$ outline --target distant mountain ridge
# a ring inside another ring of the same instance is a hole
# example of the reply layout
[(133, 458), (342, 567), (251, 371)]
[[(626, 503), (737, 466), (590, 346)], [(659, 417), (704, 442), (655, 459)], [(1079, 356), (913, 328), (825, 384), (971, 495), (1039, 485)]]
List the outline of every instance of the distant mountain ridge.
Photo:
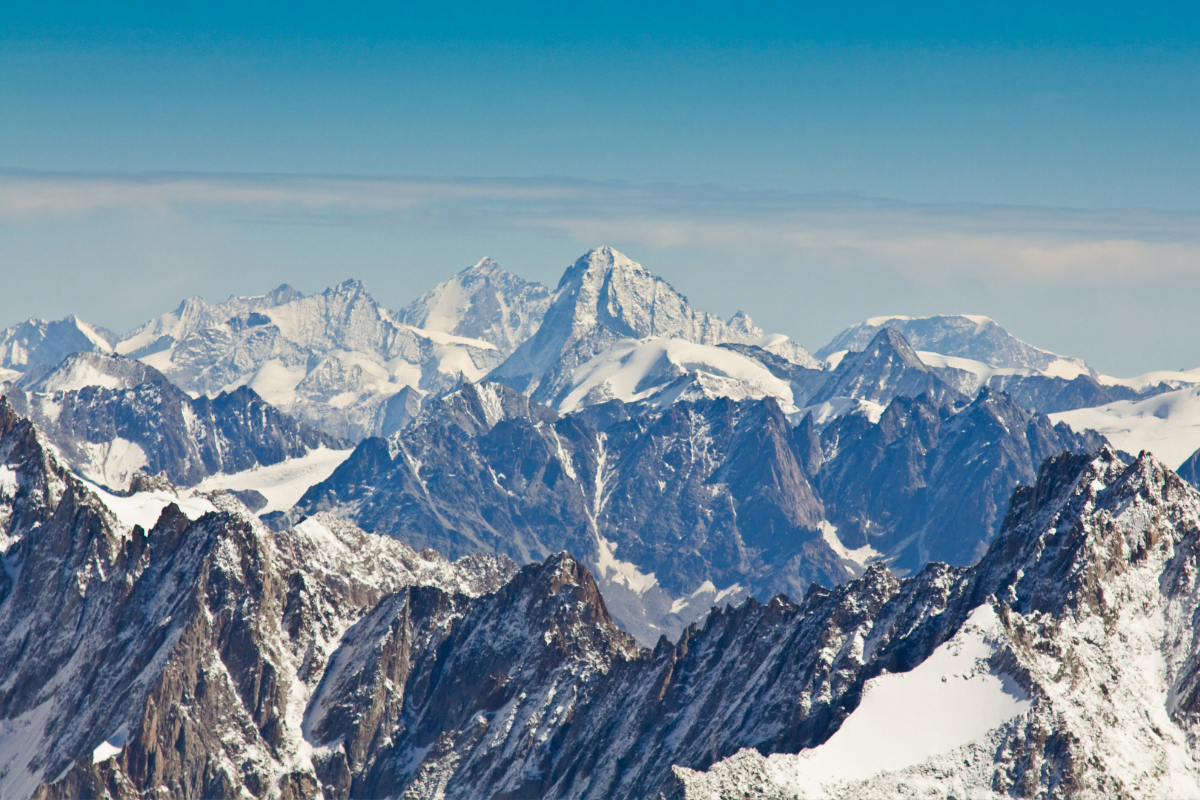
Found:
[(397, 321), (419, 328), (489, 342), (506, 355), (510, 354), (539, 328), (550, 302), (550, 290), (540, 283), (528, 282), (503, 269), (491, 258), (486, 258), (437, 286), (396, 313)]
[(346, 449), (350, 444), (298, 422), (274, 408), (245, 386), (210, 399), (206, 396), (192, 399), (148, 364), (112, 355), (78, 352), (25, 386), (0, 383), (0, 393), (18, 413), (31, 419), (77, 473), (98, 484), (122, 493), (136, 474), (165, 474), (171, 484), (189, 487), (216, 473), (233, 473), (302, 457), (319, 448)]
[(1074, 433), (1020, 407), (1005, 396), (984, 390), (974, 401), (953, 408), (933, 397), (895, 397), (875, 422), (856, 414), (841, 416), (818, 430), (810, 416), (793, 426), (773, 397), (739, 401), (722, 398), (681, 401), (656, 409), (636, 409), (614, 400), (564, 417), (502, 384), (470, 384), (429, 406), (410, 427), (386, 439), (368, 438), (325, 480), (309, 488), (288, 519), (325, 511), (345, 516), (364, 529), (456, 556), (477, 552), (504, 554), (524, 563), (563, 549), (573, 553), (595, 572), (614, 617), (645, 643), (704, 614), (715, 596), (802, 594), (811, 582), (834, 585), (862, 572), (867, 561), (885, 559), (897, 570), (913, 571), (933, 559), (965, 564), (976, 560), (998, 530), (1008, 496), (1016, 485), (1032, 481), (1042, 460), (1063, 451), (1089, 452), (1103, 445), (1101, 437)]
[(608, 246), (589, 251), (564, 272), (539, 330), (488, 376), (505, 383), (541, 402), (556, 406), (569, 387), (574, 371), (621, 340), (656, 338), (680, 339), (702, 345), (716, 345), (727, 342), (753, 343), (762, 339), (762, 331), (750, 327), (744, 315), (736, 317), (732, 326), (714, 315), (692, 309), (685, 297), (640, 265)]
[(818, 357), (826, 359), (838, 352), (862, 350), (884, 327), (898, 331), (916, 351), (930, 351), (948, 356), (967, 358), (1003, 368), (1027, 368), (1047, 372), (1057, 377), (1072, 378), (1079, 374), (1088, 374), (1091, 370), (1083, 361), (1058, 355), (1032, 346), (1014, 337), (988, 317), (967, 315), (948, 315), (928, 317), (877, 317), (847, 328), (816, 353)]

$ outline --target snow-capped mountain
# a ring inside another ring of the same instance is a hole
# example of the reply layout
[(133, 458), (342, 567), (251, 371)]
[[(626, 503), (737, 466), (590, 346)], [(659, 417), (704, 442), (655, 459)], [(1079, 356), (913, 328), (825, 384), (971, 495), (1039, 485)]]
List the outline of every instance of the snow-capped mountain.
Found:
[[(379, 617), (410, 596), (418, 610), (442, 600), (453, 606), (500, 587), (514, 572), (513, 564), (479, 556), (453, 564), (431, 552), (418, 554), (396, 541), (366, 535), (336, 518), (316, 517), (283, 535), (271, 534), (229, 496), (213, 495), (206, 509), (167, 505), (149, 530), (125, 522), (63, 467), (39, 432), (0, 401), (0, 676), (0, 796), (48, 798), (174, 796), (219, 797), (258, 795), (312, 797), (317, 783), (310, 730), (352, 741), (360, 726), (338, 716), (336, 708), (358, 702), (362, 694), (336, 683), (337, 675), (355, 668), (353, 640), (368, 638), (356, 624), (373, 608)], [(421, 587), (441, 587), (433, 595), (421, 594)], [(340, 751), (356, 757), (352, 744)]]
[(491, 343), (437, 331), (426, 331), (395, 321), (392, 314), (377, 304), (359, 281), (347, 281), (313, 296), (303, 296), (286, 285), (263, 297), (235, 298), (213, 306), (196, 297), (183, 303), (176, 311), (151, 321), (121, 338), (115, 351), (147, 362), (188, 393), (212, 396), (247, 385), (272, 405), (327, 433), (356, 441), (367, 435), (392, 432), (408, 422), (422, 395), (450, 390), (463, 379), (477, 380), (504, 358), (500, 350)]
[(350, 445), (282, 414), (244, 386), (211, 399), (205, 396), (192, 399), (148, 364), (114, 355), (80, 352), (67, 357), (61, 364), (22, 385), (0, 383), (0, 391), (16, 411), (34, 421), (75, 472), (98, 485), (124, 492), (136, 473), (163, 474), (175, 485), (192, 486), (213, 475), (237, 473), (313, 456), (348, 454)]
[(966, 400), (923, 363), (902, 335), (893, 329), (884, 326), (861, 351), (846, 353), (823, 385), (808, 401), (813, 406), (842, 398), (862, 401), (879, 407), (886, 406), (892, 399), (902, 396), (915, 397), (925, 393), (940, 404)]
[(1080, 374), (1090, 374), (1090, 368), (1081, 360), (1058, 355), (1032, 346), (1014, 337), (988, 317), (969, 315), (950, 315), (927, 317), (875, 317), (842, 331), (828, 344), (817, 351), (816, 356), (825, 359), (835, 359), (844, 353), (861, 351), (882, 329), (889, 328), (902, 334), (915, 350), (972, 360), (996, 367), (1033, 369), (1050, 376), (1071, 379)]
[(979, 565), (961, 572), (932, 564), (921, 575), (896, 585), (883, 605), (869, 576), (837, 593), (872, 617), (826, 642), (823, 649), (842, 681), (832, 687), (838, 720), (798, 753), (756, 741), (702, 772), (677, 767), (683, 797), (780, 797), (949, 796), (1200, 797), (1196, 699), (1200, 676), (1194, 621), (1199, 611), (1200, 494), (1148, 454), (1127, 465), (1111, 450), (1094, 457), (1064, 456), (1046, 463), (1035, 487), (1017, 490), (1001, 534)]
[(566, 549), (594, 570), (613, 616), (644, 643), (677, 631), (706, 612), (717, 595), (737, 599), (751, 592), (762, 598), (782, 591), (799, 597), (814, 580), (831, 586), (860, 574), (868, 561), (886, 558), (898, 570), (916, 570), (932, 559), (967, 564), (977, 559), (998, 530), (1007, 498), (1017, 484), (1031, 482), (1042, 459), (1066, 450), (1085, 452), (1100, 446), (1102, 438), (1077, 435), (989, 391), (957, 410), (930, 399), (895, 398), (875, 423), (861, 415), (843, 415), (818, 431), (811, 416), (793, 427), (773, 397), (737, 402), (724, 398), (683, 401), (633, 414), (618, 400), (563, 417), (501, 384), (470, 384), (432, 405), (410, 427), (388, 439), (367, 438), (329, 478), (308, 490), (289, 518), (326, 510), (346, 516), (364, 529), (455, 556), (474, 552), (503, 553), (523, 563)]
[(716, 316), (693, 309), (685, 298), (664, 281), (608, 246), (591, 250), (567, 269), (560, 281), (538, 331), (492, 372), (488, 379), (502, 381), (541, 402), (557, 406), (574, 387), (576, 371), (613, 346), (630, 339), (663, 338), (681, 340), (701, 345), (718, 345), (726, 342), (771, 345), (797, 359), (808, 354), (797, 346), (788, 349), (777, 336), (767, 340), (741, 312), (728, 324)]
[(112, 353), (117, 340), (117, 335), (100, 327), (88, 324), (73, 315), (62, 320), (50, 321), (39, 319), (30, 319), (0, 332), (0, 380), (12, 380), (18, 375), (9, 373), (26, 373), (39, 366), (55, 366), (74, 351)]
[(975, 568), (931, 564), (913, 578), (899, 580), (880, 564), (834, 590), (812, 587), (798, 604), (781, 597), (716, 610), (673, 642), (642, 650), (613, 624), (597, 585), (582, 564), (564, 553), (521, 569), (480, 557), (455, 564), (358, 531), (328, 514), (273, 534), (220, 494), (198, 519), (167, 506), (152, 530), (128, 527), (61, 467), (34, 428), (0, 405), (0, 504), (6, 569), (0, 577), (0, 789), (5, 796), (74, 797), (190, 796), (413, 797), (899, 796), (918, 787), (924, 796), (1199, 796), (1194, 700), (1200, 678), (1193, 621), (1200, 609), (1200, 495), (1147, 455), (1127, 465), (1113, 451), (1048, 460), (1033, 487), (1016, 491), (1002, 533)]
[(480, 262), (442, 283), (398, 312), (395, 318), (400, 322), (421, 329), (489, 342), (506, 356), (536, 332), (550, 304), (550, 290), (540, 283), (528, 282), (503, 269), (491, 258), (483, 258)]
[(919, 318), (882, 316), (848, 328), (817, 353), (837, 367), (846, 355), (864, 351), (881, 330), (896, 330), (912, 348), (917, 358), (953, 389), (972, 396), (982, 387), (1006, 392), (1028, 409), (1047, 414), (1105, 405), (1124, 400), (1137, 400), (1200, 383), (1200, 369), (1189, 372), (1157, 371), (1126, 379), (1098, 374), (1080, 360), (1044, 351), (1017, 339), (986, 317), (962, 315)]

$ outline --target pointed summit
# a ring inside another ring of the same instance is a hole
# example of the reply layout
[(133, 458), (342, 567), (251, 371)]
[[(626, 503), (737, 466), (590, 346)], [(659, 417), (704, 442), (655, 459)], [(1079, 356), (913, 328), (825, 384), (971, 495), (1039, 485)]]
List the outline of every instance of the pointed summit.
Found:
[(32, 318), (0, 332), (0, 370), (11, 370), (23, 373), (37, 366), (55, 366), (71, 353), (82, 352), (111, 353), (117, 338), (115, 334), (97, 326), (91, 325), (72, 315), (61, 320), (53, 321)]
[(730, 319), (727, 324), (730, 329), (749, 336), (758, 337), (763, 337), (763, 331), (755, 325), (749, 315), (743, 310), (739, 309)]
[(693, 309), (685, 297), (666, 282), (615, 249), (605, 246), (589, 251), (568, 267), (559, 283), (540, 329), (491, 374), (494, 379), (503, 381), (541, 402), (550, 402), (569, 385), (571, 372), (621, 339), (667, 337), (705, 344), (754, 341), (759, 337), (731, 328), (720, 317)]
[(959, 393), (943, 382), (919, 358), (911, 346), (899, 332), (892, 328), (883, 327), (862, 352), (846, 354), (823, 387), (810, 400), (810, 404), (819, 404), (837, 397), (845, 397), (885, 405), (898, 396), (914, 397), (926, 393), (937, 402), (960, 398)]
[(489, 342), (507, 356), (536, 331), (550, 302), (550, 291), (540, 283), (528, 282), (505, 270), (493, 259), (486, 257), (449, 280), (443, 282), (401, 310), (397, 316), (399, 321), (415, 327)]

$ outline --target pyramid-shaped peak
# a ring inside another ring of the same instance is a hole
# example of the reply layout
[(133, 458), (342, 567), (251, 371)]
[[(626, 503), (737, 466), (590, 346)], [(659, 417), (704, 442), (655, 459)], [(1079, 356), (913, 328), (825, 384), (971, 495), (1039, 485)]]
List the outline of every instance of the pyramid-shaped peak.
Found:
[(558, 288), (561, 289), (573, 281), (578, 280), (588, 275), (601, 276), (614, 271), (632, 274), (647, 278), (654, 278), (642, 265), (634, 261), (610, 246), (602, 246), (589, 251), (579, 258), (565, 271)]
[(761, 337), (763, 334), (762, 330), (756, 326), (750, 316), (743, 310), (739, 309), (727, 322), (728, 327), (732, 330), (750, 336), (757, 336)]
[(928, 371), (929, 367), (921, 361), (912, 347), (902, 334), (893, 328), (885, 327), (878, 331), (859, 358), (871, 360), (895, 356), (904, 362), (906, 366), (923, 371)]

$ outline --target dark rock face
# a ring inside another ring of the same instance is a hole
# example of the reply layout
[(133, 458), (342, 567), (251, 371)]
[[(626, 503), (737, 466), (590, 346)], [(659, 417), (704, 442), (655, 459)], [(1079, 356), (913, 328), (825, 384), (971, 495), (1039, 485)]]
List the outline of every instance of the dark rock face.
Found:
[(975, 562), (983, 553), (999, 528), (1013, 488), (1033, 483), (1037, 467), (1047, 458), (1062, 452), (1093, 452), (1103, 444), (1103, 438), (1091, 432), (1078, 436), (1064, 424), (1052, 425), (1046, 417), (1025, 410), (1006, 395), (985, 389), (965, 408), (956, 413), (925, 398), (897, 398), (886, 408), (877, 425), (865, 426), (861, 417), (843, 417), (821, 433), (822, 448), (830, 456), (815, 480), (829, 517), (847, 548), (867, 546), (898, 557), (892, 567), (914, 570), (933, 560), (964, 565)]
[[(155, 370), (143, 363), (115, 356), (81, 353), (68, 357), (59, 367), (31, 384), (28, 391), (9, 383), (3, 390), (16, 410), (29, 416), (60, 449), (73, 468), (88, 478), (123, 491), (132, 473), (138, 470), (152, 474), (164, 472), (175, 485), (194, 485), (210, 474), (239, 472), (257, 465), (269, 465), (303, 455), (320, 446), (345, 449), (348, 444), (298, 422), (268, 404), (246, 386), (213, 398), (191, 398)], [(90, 376), (99, 375), (110, 385), (81, 385), (73, 376), (87, 371)]]
[(151, 531), (124, 527), (86, 487), (60, 465), (35, 427), (0, 399), (0, 603), (0, 754), (0, 791), (6, 796), (63, 797), (140, 797), (160, 793), (183, 797), (231, 797), (239, 794), (313, 796), (318, 785), (311, 766), (298, 766), (301, 712), (346, 631), (367, 611), (406, 586), (436, 584), (450, 591), (456, 602), (500, 587), (515, 571), (512, 563), (477, 557), (453, 565), (433, 553), (419, 554), (398, 543), (361, 533), (334, 519), (316, 520), (278, 537), (239, 511), (236, 503), (194, 521), (170, 504)]
[(966, 399), (924, 364), (901, 334), (891, 328), (882, 328), (862, 351), (847, 353), (823, 385), (809, 400), (810, 404), (822, 403), (838, 397), (847, 397), (885, 405), (895, 398), (902, 396), (912, 397), (924, 395), (941, 403), (952, 403)]
[[(563, 550), (585, 554), (589, 563), (600, 567), (607, 597), (619, 586), (636, 591), (638, 578), (612, 565), (612, 554), (676, 597), (694, 592), (707, 581), (719, 587), (756, 585), (800, 591), (813, 581), (846, 571), (821, 537), (822, 507), (795, 455), (790, 426), (773, 400), (741, 404), (726, 400), (674, 404), (660, 414), (622, 418), (619, 404), (590, 416), (607, 422), (600, 432), (581, 416), (558, 417), (550, 410), (498, 384), (467, 385), (393, 439), (366, 439), (329, 479), (309, 489), (293, 514), (335, 509), (368, 530), (400, 537), (418, 547), (429, 546), (452, 555), (482, 552), (504, 553), (523, 562)], [(652, 627), (637, 632), (652, 642), (660, 633)], [(623, 611), (618, 616), (628, 624), (631, 616)]]
[(1200, 449), (1197, 452), (1192, 454), (1178, 469), (1178, 474), (1194, 487), (1200, 489)]
[(784, 592), (799, 597), (812, 582), (833, 586), (862, 573), (863, 565), (840, 555), (828, 538), (831, 523), (847, 549), (869, 546), (898, 560), (895, 567), (914, 571), (933, 559), (968, 565), (979, 558), (998, 530), (1009, 494), (1019, 483), (1031, 483), (1041, 460), (1063, 451), (1087, 452), (1104, 443), (1098, 436), (1079, 436), (1017, 406), (1004, 395), (985, 391), (961, 411), (927, 398), (896, 398), (876, 424), (861, 415), (843, 416), (818, 433), (810, 417), (793, 428), (773, 400), (679, 402), (658, 413), (629, 414), (621, 403), (608, 403), (565, 418), (500, 385), (469, 385), (432, 408), (412, 426), (389, 440), (368, 439), (325, 481), (309, 489), (292, 514), (337, 511), (368, 530), (455, 555), (489, 551), (527, 562), (564, 549), (577, 554), (595, 570), (615, 616), (644, 643), (677, 631), (709, 609), (674, 605), (708, 583), (717, 591), (733, 585), (762, 597)]
[[(613, 623), (591, 573), (565, 553), (519, 570), (483, 558), (453, 565), (322, 516), (275, 535), (231, 507), (192, 521), (170, 506), (151, 532), (123, 530), (42, 445), (34, 429), (0, 402), (0, 450), (19, 490), (3, 494), (5, 559), (19, 574), (0, 597), (0, 720), (26, 719), (34, 766), (13, 764), (0, 780), (4, 792), (45, 798), (177, 796), (400, 797), (648, 797), (685, 793), (693, 771), (716, 767), (741, 750), (786, 754), (825, 743), (857, 708), (870, 678), (916, 668), (982, 604), (995, 603), (1006, 643), (994, 663), (1032, 695), (1032, 709), (1008, 728), (991, 785), (1023, 794), (1118, 795), (1123, 784), (1104, 770), (1092, 724), (1107, 720), (1103, 697), (1120, 691), (1109, 664), (1077, 658), (1064, 678), (1061, 659), (1043, 664), (1056, 640), (1108, 629), (1115, 640), (1149, 628), (1118, 616), (1111, 590), (1162, 593), (1171, 625), (1190, 625), (1196, 606), (1200, 495), (1147, 456), (1128, 466), (1112, 452), (1047, 459), (1034, 487), (1017, 490), (1001, 533), (976, 567), (930, 566), (902, 581), (880, 565), (833, 591), (814, 586), (799, 605), (783, 598), (714, 610), (702, 627), (690, 626), (677, 642), (641, 650)], [(1196, 722), (1186, 699), (1200, 681), (1192, 649), (1165, 650), (1170, 696), (1182, 698), (1172, 717), (1188, 731)], [(1058, 697), (1087, 698), (1064, 721)], [(120, 743), (93, 756), (104, 741)]]

